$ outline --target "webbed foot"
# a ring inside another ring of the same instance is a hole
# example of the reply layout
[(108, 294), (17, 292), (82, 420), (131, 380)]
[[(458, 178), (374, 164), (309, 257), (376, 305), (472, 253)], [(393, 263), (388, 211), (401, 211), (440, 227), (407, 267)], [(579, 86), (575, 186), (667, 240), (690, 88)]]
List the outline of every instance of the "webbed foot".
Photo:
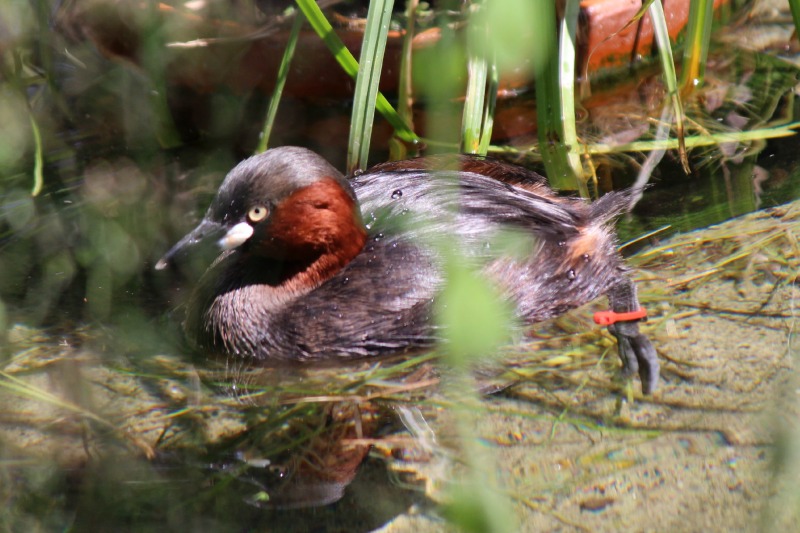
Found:
[(657, 353), (649, 339), (639, 331), (638, 322), (623, 321), (609, 326), (609, 330), (615, 335), (618, 341), (619, 353), (623, 363), (623, 376), (630, 377), (638, 373), (641, 380), (643, 394), (652, 394), (658, 386), (660, 367)]
[(639, 331), (639, 321), (646, 318), (646, 312), (640, 305), (637, 297), (635, 284), (629, 278), (625, 277), (607, 293), (612, 311), (600, 312), (595, 314), (595, 321), (600, 324), (608, 325), (609, 331), (615, 335), (618, 341), (619, 353), (623, 363), (623, 376), (630, 377), (638, 373), (640, 377), (644, 394), (652, 394), (656, 389), (659, 379), (660, 366), (657, 353), (649, 339)]

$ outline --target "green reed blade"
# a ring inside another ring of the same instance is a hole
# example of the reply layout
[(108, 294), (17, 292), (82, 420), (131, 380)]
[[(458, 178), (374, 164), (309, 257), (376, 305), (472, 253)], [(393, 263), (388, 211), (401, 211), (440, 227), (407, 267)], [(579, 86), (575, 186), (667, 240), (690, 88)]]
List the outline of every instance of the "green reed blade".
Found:
[[(412, 63), (412, 41), (415, 34), (415, 19), (419, 0), (407, 0), (405, 13), (406, 25), (401, 54), (401, 61), (399, 71), (397, 112), (401, 119), (413, 129), (413, 108)], [(406, 158), (408, 154), (407, 146), (394, 135), (389, 143), (390, 155), (390, 160), (398, 160)]]
[(486, 155), (491, 139), (499, 78), (495, 60), (487, 57), (494, 54), (485, 46), (487, 29), (484, 23), (475, 21), (481, 25), (473, 30), (482, 34), (473, 39), (469, 46), (467, 68), (468, 66), (468, 82), (464, 108), (462, 116), (461, 147), (461, 152), (482, 155)]
[(541, 52), (535, 66), (535, 81), (539, 147), (550, 185), (557, 189), (575, 190), (579, 188), (578, 181), (569, 164), (567, 149), (563, 141), (564, 136), (561, 118), (561, 96), (559, 84), (559, 64), (555, 56), (558, 44), (556, 33), (556, 17), (554, 3), (548, 0), (538, 1), (538, 12), (541, 23), (538, 29), (533, 35), (535, 41), (534, 46), (536, 50)]
[(576, 57), (575, 49), (577, 22), (580, 9), (580, 0), (566, 0), (565, 9), (561, 24), (559, 50), (559, 83), (561, 118), (561, 122), (563, 130), (563, 142), (566, 152), (566, 162), (569, 166), (578, 186), (579, 193), (584, 197), (589, 197), (580, 156), (581, 145), (577, 137), (577, 133), (575, 113), (575, 79)]
[[(716, 145), (734, 142), (744, 143), (754, 141), (795, 136), (800, 128), (800, 122), (794, 122), (788, 124), (759, 129), (743, 131), (719, 132), (719, 133), (689, 136), (684, 139), (685, 145), (690, 148)], [(591, 154), (601, 154), (635, 152), (644, 152), (656, 150), (672, 150), (679, 147), (679, 141), (675, 139), (667, 139), (659, 141), (651, 140), (638, 141), (622, 144), (593, 143), (586, 146), (587, 152)], [(537, 147), (533, 146), (501, 146), (491, 145), (490, 152), (498, 154), (513, 154), (518, 155), (529, 154)]]
[(7, 390), (16, 395), (33, 400), (43, 402), (55, 407), (74, 413), (109, 427), (114, 427), (112, 423), (91, 411), (51, 393), (43, 389), (22, 380), (6, 372), (0, 371), (0, 388)]
[(369, 5), (366, 26), (362, 45), (358, 76), (357, 75), (348, 145), (347, 170), (351, 172), (359, 168), (363, 169), (368, 167), (369, 148), (373, 126), (375, 106), (383, 63), (384, 54), (394, 0), (372, 0)]
[(266, 150), (269, 144), (269, 140), (288, 74), (290, 65), (295, 51), (301, 28), (306, 19), (296, 12), (291, 30), (281, 62), (272, 96), (271, 96), (265, 120), (261, 138), (256, 149), (256, 153), (260, 153)]
[(653, 25), (655, 38), (658, 46), (663, 75), (672, 104), (675, 118), (677, 139), (679, 147), (678, 151), (683, 169), (686, 174), (690, 174), (690, 169), (684, 139), (684, 115), (678, 85), (666, 20), (661, 0), (653, 0), (649, 8), (649, 12)]
[[(777, 138), (788, 137), (798, 135), (796, 130), (800, 128), (800, 122), (795, 122), (790, 124), (767, 128), (735, 132), (722, 132), (713, 134), (689, 136), (684, 139), (685, 146), (690, 147), (710, 146), (733, 142), (746, 142)], [(619, 145), (599, 144), (588, 145), (589, 153), (598, 154), (632, 152), (640, 152), (656, 150), (667, 150), (679, 148), (679, 139), (668, 139), (661, 141), (636, 141)]]
[[(519, 40), (512, 37), (528, 29), (527, 24), (532, 18), (531, 9), (526, 9), (525, 1), (513, 0), (496, 0), (473, 6), (470, 17), (467, 54), (468, 82), (465, 104), (462, 116), (462, 128), (461, 151), (485, 156), (491, 142), (499, 83), (500, 71), (508, 72), (515, 71), (519, 73), (520, 64), (528, 61), (527, 51), (529, 47), (524, 38)], [(508, 13), (514, 13), (514, 18), (508, 17)]]
[(326, 45), (345, 72), (351, 77), (356, 79), (358, 71), (358, 63), (335, 32), (322, 11), (314, 0), (296, 0), (297, 5), (314, 30)]
[(37, 121), (34, 117), (33, 112), (29, 109), (29, 116), (31, 127), (33, 133), (35, 145), (34, 176), (34, 182), (31, 193), (34, 197), (39, 195), (43, 187), (43, 150), (41, 136)]
[(471, 49), (468, 60), (468, 82), (462, 118), (461, 137), (461, 151), (465, 153), (477, 154), (479, 150), (484, 112), (484, 101), (489, 68), (488, 62), (484, 54), (480, 52), (473, 52)]
[(795, 29), (795, 38), (800, 39), (800, 0), (788, 0), (794, 23)]
[[(345, 72), (352, 78), (357, 79), (359, 64), (337, 35), (321, 10), (314, 0), (295, 0), (297, 5), (313, 29), (326, 45)], [(419, 143), (419, 138), (400, 117), (382, 93), (377, 94), (376, 108), (394, 128), (396, 135), (404, 141), (412, 143)]]
[(484, 107), (484, 112), (483, 123), (480, 141), (477, 154), (484, 156), (487, 155), (491, 141), (493, 126), (493, 120), (496, 107), (497, 98), (497, 94), (499, 86), (499, 74), (496, 61), (491, 61), (489, 65), (489, 73), (487, 91), (487, 98)]
[(695, 0), (690, 3), (690, 10), (686, 33), (683, 57), (683, 67), (681, 79), (681, 86), (685, 94), (702, 84), (704, 79), (706, 63), (711, 35), (713, 11), (713, 0)]

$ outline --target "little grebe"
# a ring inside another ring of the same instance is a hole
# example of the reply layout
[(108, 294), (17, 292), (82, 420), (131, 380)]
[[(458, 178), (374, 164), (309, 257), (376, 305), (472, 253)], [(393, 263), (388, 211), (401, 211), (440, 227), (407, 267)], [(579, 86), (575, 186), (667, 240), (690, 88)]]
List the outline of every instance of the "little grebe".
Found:
[[(431, 305), (442, 285), (442, 259), (431, 242), (445, 235), (478, 264), (516, 308), (518, 319), (531, 323), (554, 317), (605, 294), (609, 297), (613, 318), (605, 321), (618, 340), (625, 374), (639, 373), (644, 393), (655, 390), (660, 367), (654, 347), (638, 329), (639, 307), (636, 290), (618, 253), (610, 222), (626, 203), (627, 193), (609, 193), (592, 204), (581, 199), (558, 197), (537, 173), (498, 161), (466, 156), (448, 159), (426, 158), (381, 164), (347, 179), (319, 155), (302, 147), (275, 148), (243, 161), (228, 174), (200, 225), (178, 242), (155, 266), (163, 270), (179, 251), (202, 240), (217, 239), (223, 251), (202, 276), (189, 301), (184, 326), (188, 337), (198, 348), (258, 360), (309, 361), (382, 355), (434, 346), (438, 338)], [(512, 231), (530, 240), (530, 252), (521, 258), (493, 250), (492, 241), (502, 232)]]

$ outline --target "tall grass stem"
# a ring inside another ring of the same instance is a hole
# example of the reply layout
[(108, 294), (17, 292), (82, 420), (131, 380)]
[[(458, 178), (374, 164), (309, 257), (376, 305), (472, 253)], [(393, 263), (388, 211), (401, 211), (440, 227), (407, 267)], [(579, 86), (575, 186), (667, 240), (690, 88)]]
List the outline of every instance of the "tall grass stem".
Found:
[(369, 4), (366, 26), (363, 40), (354, 96), (348, 145), (347, 172), (368, 167), (369, 148), (373, 128), (375, 105), (380, 81), (387, 38), (394, 0), (372, 0)]
[(678, 87), (677, 79), (666, 20), (661, 0), (653, 0), (649, 7), (649, 12), (653, 25), (654, 33), (659, 52), (663, 76), (672, 104), (676, 127), (676, 134), (678, 141), (678, 152), (683, 169), (686, 174), (691, 174), (684, 138), (684, 113)]
[(693, 0), (690, 4), (690, 12), (686, 31), (685, 44), (682, 63), (681, 85), (683, 94), (687, 94), (702, 84), (705, 74), (705, 69), (711, 36), (711, 30), (713, 14), (713, 0)]
[[(412, 69), (413, 65), (412, 54), (412, 45), (415, 32), (416, 16), (419, 0), (407, 0), (405, 13), (406, 25), (402, 48), (398, 87), (398, 98), (397, 111), (400, 118), (413, 130), (414, 126), (413, 115), (413, 98)], [(391, 160), (398, 160), (406, 158), (408, 154), (407, 146), (400, 139), (393, 135), (389, 145)]]
[(577, 136), (575, 109), (575, 80), (576, 58), (575, 45), (578, 16), (580, 11), (580, 0), (566, 0), (564, 13), (561, 23), (559, 42), (559, 84), (561, 115), (561, 122), (563, 130), (563, 142), (566, 152), (566, 160), (576, 181), (580, 194), (585, 197), (589, 195), (580, 156), (581, 145)]
[(276, 116), (291, 63), (302, 26), (306, 19), (298, 13), (296, 13), (291, 30), (281, 62), (272, 96), (271, 96), (267, 112), (261, 137), (257, 146), (256, 153), (260, 153), (266, 150), (269, 144), (269, 140)]
[(548, 0), (538, 1), (540, 20), (539, 31), (534, 32), (534, 45), (540, 53), (540, 60), (535, 66), (535, 82), (539, 148), (550, 185), (557, 189), (570, 190), (578, 189), (578, 181), (567, 160), (567, 149), (563, 141), (563, 127), (561, 121), (561, 111), (559, 79), (559, 63), (557, 59), (557, 51), (558, 43), (556, 35), (557, 22), (554, 3)]
[[(359, 66), (355, 58), (338, 36), (320, 8), (314, 0), (295, 0), (298, 7), (306, 18), (313, 29), (326, 45), (345, 72), (353, 79), (357, 78)], [(418, 137), (400, 117), (383, 94), (379, 92), (376, 101), (376, 108), (386, 119), (394, 129), (396, 135), (405, 142), (416, 144), (420, 141)]]

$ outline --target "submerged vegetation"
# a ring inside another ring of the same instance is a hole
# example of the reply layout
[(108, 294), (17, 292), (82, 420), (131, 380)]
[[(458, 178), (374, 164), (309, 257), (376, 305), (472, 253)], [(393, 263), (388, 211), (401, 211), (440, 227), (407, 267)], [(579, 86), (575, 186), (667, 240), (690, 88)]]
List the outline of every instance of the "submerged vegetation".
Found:
[[(667, 26), (660, 0), (647, 2), (613, 33), (594, 41), (585, 35), (591, 19), (576, 0), (488, 0), (484, 2), (210, 2), (37, 2), (0, 5), (0, 124), (0, 396), (3, 406), (0, 433), (0, 529), (130, 527), (258, 528), (359, 520), (372, 529), (416, 505), (411, 527), (442, 527), (435, 516), (467, 531), (603, 527), (604, 509), (632, 530), (646, 526), (625, 522), (625, 495), (675, 482), (657, 463), (659, 445), (689, 450), (683, 467), (692, 472), (711, 462), (729, 475), (725, 502), (736, 506), (739, 482), (765, 498), (770, 484), (756, 475), (760, 453), (775, 440), (792, 442), (796, 425), (765, 422), (765, 411), (797, 413), (793, 398), (791, 364), (800, 232), (796, 203), (700, 233), (665, 237), (800, 196), (795, 142), (797, 66), (776, 53), (741, 49), (736, 35), (752, 11), (736, 2), (693, 1), (683, 34)], [(307, 144), (348, 170), (424, 152), (461, 151), (507, 158), (544, 170), (554, 186), (592, 196), (615, 187), (646, 184), (661, 171), (660, 199), (644, 208), (648, 216), (623, 223), (629, 251), (653, 245), (631, 258), (645, 284), (640, 296), (651, 312), (648, 330), (658, 341), (671, 387), (654, 399), (643, 398), (613, 379), (617, 366), (611, 335), (591, 326), (583, 309), (536, 329), (525, 345), (498, 348), (506, 323), (490, 289), (453, 255), (443, 309), (440, 318), (455, 335), (446, 352), (337, 368), (251, 370), (189, 358), (177, 327), (184, 280), (156, 275), (151, 266), (208, 202), (223, 174), (245, 155), (279, 144)], [(773, 468), (778, 495), (766, 505), (761, 524), (778, 530), (798, 515), (796, 484), (779, 470), (796, 464), (789, 444)], [(692, 328), (704, 323), (711, 329), (726, 327), (726, 358), (693, 348)], [(633, 60), (600, 54), (602, 46), (630, 36)], [(342, 504), (307, 515), (271, 509), (328, 504), (346, 494)], [(368, 465), (388, 461), (391, 483)], [(751, 462), (736, 470), (728, 450)], [(762, 345), (758, 362), (742, 344)], [(633, 457), (626, 450), (640, 443), (654, 443)], [(365, 459), (368, 470), (347, 490)], [(657, 47), (644, 41), (652, 27)]]

